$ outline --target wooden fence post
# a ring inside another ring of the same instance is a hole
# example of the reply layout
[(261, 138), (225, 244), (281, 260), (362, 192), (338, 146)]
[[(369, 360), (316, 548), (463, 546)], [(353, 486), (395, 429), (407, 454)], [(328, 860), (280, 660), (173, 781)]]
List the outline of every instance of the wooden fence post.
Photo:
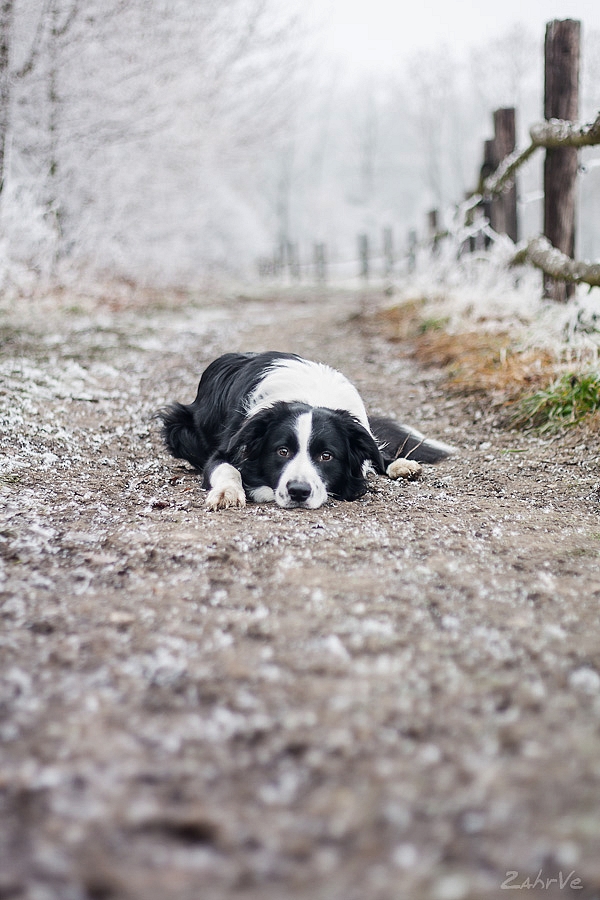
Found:
[[(494, 196), (491, 206), (491, 226), (498, 234), (506, 234), (516, 243), (518, 239), (517, 198), (516, 184), (514, 180), (512, 186), (501, 194)], [(494, 131), (493, 150), (496, 168), (503, 159), (515, 150), (516, 144), (516, 116), (514, 108), (497, 109), (493, 114), (494, 124)]]
[(288, 270), (289, 268), (290, 278), (294, 281), (300, 281), (302, 277), (300, 271), (300, 252), (298, 248), (298, 244), (294, 244), (290, 241), (288, 241), (287, 250)]
[[(578, 118), (579, 70), (581, 22), (567, 19), (562, 21), (555, 20), (547, 24), (545, 40), (545, 86), (544, 115), (546, 120), (557, 119), (576, 122)], [(576, 188), (578, 161), (578, 152), (576, 148), (546, 149), (544, 169), (544, 234), (554, 246), (573, 259), (575, 246)], [(546, 275), (544, 279), (544, 296), (562, 302), (566, 301), (575, 293), (575, 286), (566, 282), (557, 281)]]
[[(503, 159), (516, 149), (516, 114), (514, 108), (497, 109), (493, 114), (494, 130), (494, 139), (484, 141), (484, 159), (480, 171), (480, 180), (482, 184), (494, 173)], [(515, 181), (512, 186), (501, 193), (484, 197), (481, 206), (483, 214), (497, 234), (506, 234), (516, 243), (518, 238), (517, 191)], [(487, 234), (484, 241), (486, 247), (490, 246), (491, 240)]]
[(415, 271), (416, 267), (416, 262), (418, 238), (416, 230), (411, 229), (408, 234), (407, 264), (408, 272), (411, 273)]
[[(459, 249), (459, 258), (465, 251), (472, 252), (480, 251), (488, 246), (489, 238), (483, 231), (484, 223), (485, 218), (489, 223), (489, 209), (486, 214), (486, 201), (482, 201), (467, 212), (465, 223), (471, 230), (471, 234), (465, 243), (463, 243)], [(469, 191), (465, 193), (464, 201), (470, 201), (473, 194)]]
[(275, 249), (273, 259), (273, 274), (277, 277), (283, 274), (285, 262), (285, 242), (280, 242)]
[(393, 238), (393, 232), (391, 227), (385, 227), (383, 230), (383, 254), (384, 258), (383, 273), (384, 277), (388, 277), (392, 274), (394, 265)]
[[(493, 174), (498, 164), (495, 148), (495, 139), (484, 141), (484, 160), (480, 172), (480, 178), (482, 182)], [(489, 197), (484, 197), (482, 204), (483, 215), (490, 225), (492, 224), (492, 199)], [(484, 236), (484, 245), (487, 249), (491, 243), (491, 239), (488, 234)]]
[(368, 235), (364, 234), (360, 234), (358, 237), (358, 244), (360, 263), (360, 275), (366, 282), (369, 278), (369, 244)]
[(439, 250), (439, 238), (438, 234), (439, 228), (439, 214), (437, 208), (429, 211), (427, 215), (428, 231), (431, 242), (432, 252), (435, 256)]
[(314, 256), (315, 276), (317, 283), (324, 284), (327, 278), (326, 273), (326, 247), (324, 243), (314, 243)]

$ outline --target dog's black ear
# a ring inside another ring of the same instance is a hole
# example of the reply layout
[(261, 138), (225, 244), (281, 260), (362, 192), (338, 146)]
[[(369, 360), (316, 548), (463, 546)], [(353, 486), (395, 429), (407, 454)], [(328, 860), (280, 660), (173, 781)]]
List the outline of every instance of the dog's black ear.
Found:
[(355, 500), (364, 495), (367, 490), (367, 482), (365, 470), (365, 464), (370, 463), (376, 472), (381, 475), (384, 471), (384, 465), (382, 456), (376, 442), (368, 431), (355, 418), (345, 411), (340, 410), (335, 412), (341, 421), (347, 442), (348, 470), (334, 493), (337, 498), (350, 501)]
[(245, 421), (241, 428), (230, 439), (227, 449), (227, 456), (233, 464), (238, 464), (247, 459), (254, 458), (259, 455), (265, 437), (270, 425), (274, 419), (274, 409), (270, 408), (257, 413)]
[(347, 425), (348, 431), (348, 444), (351, 470), (353, 475), (362, 474), (364, 463), (369, 461), (378, 474), (383, 474), (385, 470), (383, 458), (378, 446), (371, 434), (353, 417), (347, 414), (349, 421)]

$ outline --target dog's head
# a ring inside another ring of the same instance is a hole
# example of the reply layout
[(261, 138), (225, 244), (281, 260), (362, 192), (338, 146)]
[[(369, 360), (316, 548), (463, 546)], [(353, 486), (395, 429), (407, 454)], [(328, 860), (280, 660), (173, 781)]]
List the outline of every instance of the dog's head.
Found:
[(369, 467), (382, 474), (384, 468), (381, 454), (371, 434), (348, 412), (318, 407), (314, 408), (304, 404), (280, 402), (253, 415), (233, 438), (228, 449), (229, 458), (241, 473), (245, 489), (255, 501), (275, 500), (278, 505), (286, 508), (299, 507), (315, 509), (324, 504), (328, 496), (351, 501), (363, 495), (367, 489), (366, 474)]

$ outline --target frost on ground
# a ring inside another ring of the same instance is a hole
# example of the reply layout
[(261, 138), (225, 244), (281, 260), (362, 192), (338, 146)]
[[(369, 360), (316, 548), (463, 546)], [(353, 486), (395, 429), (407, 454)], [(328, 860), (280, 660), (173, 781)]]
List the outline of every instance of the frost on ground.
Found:
[[(496, 898), (511, 871), (514, 885), (544, 877), (544, 897), (566, 896), (552, 879), (580, 879), (588, 898), (600, 892), (600, 657), (598, 633), (600, 527), (598, 449), (582, 430), (553, 443), (501, 430), (484, 402), (445, 396), (436, 371), (416, 369), (398, 344), (391, 345), (355, 314), (375, 308), (384, 298), (347, 292), (316, 296), (308, 292), (251, 299), (237, 296), (136, 306), (60, 298), (25, 301), (2, 312), (1, 395), (0, 754), (0, 897), (39, 900), (214, 900), (218, 898), (352, 900)], [(194, 472), (162, 451), (153, 412), (167, 401), (193, 399), (199, 372), (211, 358), (229, 349), (295, 350), (340, 368), (357, 383), (373, 413), (393, 414), (461, 451), (414, 482), (375, 481), (362, 501), (289, 512), (269, 505), (208, 513)]]

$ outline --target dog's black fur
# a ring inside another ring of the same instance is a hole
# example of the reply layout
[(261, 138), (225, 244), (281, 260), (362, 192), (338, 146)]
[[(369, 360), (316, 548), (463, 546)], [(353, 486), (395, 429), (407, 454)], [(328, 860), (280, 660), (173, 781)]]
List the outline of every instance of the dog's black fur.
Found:
[[(249, 419), (231, 439), (225, 452), (217, 455), (208, 466), (208, 478), (205, 473), (205, 487), (210, 484), (210, 473), (218, 461), (229, 462), (241, 472), (244, 487), (252, 496), (252, 491), (266, 485), (274, 488), (279, 482), (288, 460), (276, 454), (280, 446), (288, 447), (292, 456), (298, 451), (298, 442), (293, 426), (300, 414), (313, 411), (314, 436), (311, 448), (316, 459), (314, 463), (325, 485), (329, 496), (342, 500), (354, 500), (366, 493), (367, 485), (363, 470), (364, 461), (369, 460), (376, 472), (382, 474), (384, 470), (381, 454), (373, 438), (345, 411), (311, 407), (306, 404), (278, 402)], [(331, 451), (332, 459), (322, 462), (316, 461), (323, 451)]]

